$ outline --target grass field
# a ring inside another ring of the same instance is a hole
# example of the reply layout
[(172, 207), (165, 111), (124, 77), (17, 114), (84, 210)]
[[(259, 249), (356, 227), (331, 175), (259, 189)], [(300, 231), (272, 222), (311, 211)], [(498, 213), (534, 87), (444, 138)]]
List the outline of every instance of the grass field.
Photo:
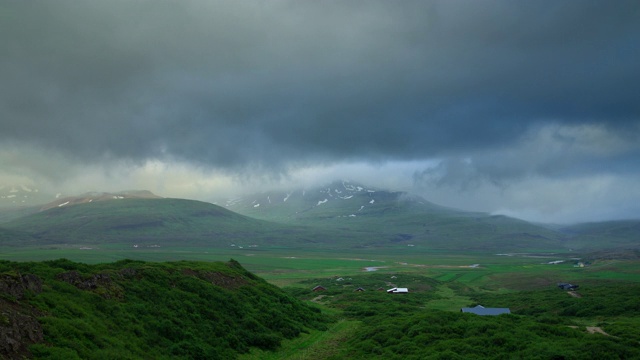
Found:
[[(149, 261), (168, 261), (185, 260), (208, 261), (225, 261), (231, 258), (238, 260), (249, 270), (279, 285), (306, 278), (339, 276), (375, 271), (390, 273), (401, 272), (422, 274), (444, 282), (454, 281), (472, 287), (496, 290), (503, 288), (543, 287), (562, 281), (578, 281), (582, 279), (611, 279), (633, 281), (640, 281), (640, 268), (635, 261), (609, 260), (599, 261), (586, 268), (577, 268), (568, 254), (554, 254), (530, 256), (506, 256), (487, 253), (450, 253), (401, 248), (355, 250), (351, 251), (324, 249), (302, 249), (271, 247), (240, 248), (236, 247), (220, 248), (192, 247), (140, 247), (110, 246), (90, 247), (57, 245), (50, 247), (24, 248), (0, 247), (0, 259), (15, 261), (37, 261), (63, 258), (86, 263), (105, 263), (125, 259), (135, 259)], [(568, 260), (563, 263), (551, 265), (547, 263), (559, 260)]]

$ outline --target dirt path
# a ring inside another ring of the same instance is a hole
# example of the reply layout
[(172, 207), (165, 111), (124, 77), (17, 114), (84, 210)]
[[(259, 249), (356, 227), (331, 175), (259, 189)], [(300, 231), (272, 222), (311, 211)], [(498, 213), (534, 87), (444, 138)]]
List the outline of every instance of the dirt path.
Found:
[[(607, 336), (611, 336), (610, 334), (606, 333), (601, 327), (591, 327), (587, 326), (586, 329), (587, 332), (591, 334), (599, 333), (600, 334)], [(571, 328), (575, 329), (579, 329), (581, 327), (577, 326), (568, 326)], [(614, 336), (612, 336), (612, 337), (616, 337)]]
[(568, 291), (567, 293), (571, 296), (578, 298), (581, 298), (582, 296), (582, 295), (574, 291)]

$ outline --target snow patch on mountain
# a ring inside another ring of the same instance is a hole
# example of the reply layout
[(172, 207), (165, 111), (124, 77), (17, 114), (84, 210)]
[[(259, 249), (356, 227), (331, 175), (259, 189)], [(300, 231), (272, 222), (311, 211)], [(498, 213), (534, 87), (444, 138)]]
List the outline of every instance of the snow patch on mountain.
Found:
[(232, 207), (242, 202), (243, 199), (241, 198), (232, 198), (227, 200), (225, 206), (228, 207)]
[(319, 206), (320, 205), (328, 202), (328, 199), (324, 198), (326, 199), (322, 200), (318, 201), (318, 202), (316, 206)]

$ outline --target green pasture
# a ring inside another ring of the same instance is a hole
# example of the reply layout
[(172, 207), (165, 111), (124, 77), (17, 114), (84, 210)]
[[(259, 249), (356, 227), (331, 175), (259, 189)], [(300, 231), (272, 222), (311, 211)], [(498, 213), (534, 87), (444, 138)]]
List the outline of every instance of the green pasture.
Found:
[(429, 301), (424, 307), (431, 310), (460, 311), (460, 308), (469, 306), (473, 301), (467, 296), (459, 295), (452, 289), (446, 285), (443, 285), (438, 287), (435, 293), (439, 298)]
[(575, 268), (572, 261), (554, 265), (546, 263), (559, 259), (568, 259), (566, 254), (541, 254), (534, 256), (504, 256), (488, 253), (461, 253), (401, 248), (371, 248), (349, 250), (337, 249), (303, 249), (283, 247), (231, 247), (220, 248), (198, 247), (134, 247), (130, 245), (112, 244), (105, 246), (60, 245), (45, 247), (20, 248), (8, 247), (0, 248), (0, 259), (14, 261), (39, 261), (63, 258), (88, 264), (105, 263), (126, 259), (160, 262), (182, 260), (207, 261), (225, 261), (231, 258), (238, 260), (249, 270), (279, 285), (287, 284), (301, 279), (359, 274), (371, 271), (394, 273), (416, 273), (444, 282), (454, 281), (472, 287), (483, 287), (489, 290), (498, 290), (502, 287), (510, 288), (543, 287), (563, 281), (575, 281), (586, 278), (640, 281), (640, 271), (635, 263), (603, 261), (586, 268)]
[[(401, 273), (411, 273), (429, 277), (443, 283), (454, 283), (478, 290), (497, 292), (504, 292), (547, 288), (555, 286), (559, 282), (578, 282), (592, 280), (640, 281), (640, 268), (637, 261), (604, 260), (596, 262), (585, 268), (577, 268), (572, 258), (576, 254), (519, 254), (508, 256), (477, 252), (465, 253), (425, 250), (404, 247), (355, 249), (351, 250), (319, 248), (313, 249), (304, 249), (285, 247), (227, 247), (223, 248), (205, 247), (157, 247), (111, 244), (98, 246), (92, 245), (60, 245), (45, 247), (22, 248), (6, 247), (0, 248), (0, 259), (14, 261), (39, 261), (63, 258), (88, 264), (107, 263), (125, 259), (130, 259), (157, 262), (187, 260), (208, 262), (235, 259), (248, 269), (276, 285), (285, 286), (305, 279), (316, 278), (342, 277), (371, 272), (396, 274)], [(566, 260), (559, 264), (547, 264), (558, 260)]]

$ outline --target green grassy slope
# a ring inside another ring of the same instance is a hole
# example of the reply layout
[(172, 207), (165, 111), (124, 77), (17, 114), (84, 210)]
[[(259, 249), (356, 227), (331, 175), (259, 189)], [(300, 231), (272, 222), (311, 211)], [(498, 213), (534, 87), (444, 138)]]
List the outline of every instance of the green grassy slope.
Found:
[(524, 251), (544, 249), (550, 252), (564, 249), (564, 234), (520, 220), (503, 216), (494, 216), (484, 213), (467, 212), (435, 205), (422, 198), (404, 193), (367, 189), (361, 185), (339, 182), (325, 187), (305, 191), (273, 192), (251, 195), (228, 201), (224, 205), (232, 210), (251, 217), (288, 224), (304, 225), (325, 229), (337, 229), (347, 232), (356, 232), (367, 238), (358, 246), (421, 246), (435, 249), (504, 251)]
[(37, 243), (37, 239), (33, 238), (30, 234), (22, 231), (0, 228), (0, 244), (6, 246), (28, 246)]
[(433, 204), (420, 197), (401, 192), (395, 192), (368, 188), (364, 186), (347, 182), (335, 182), (326, 186), (307, 190), (275, 191), (249, 195), (221, 202), (230, 210), (256, 218), (288, 224), (300, 224), (326, 229), (337, 229), (359, 233), (369, 238), (359, 246), (419, 245), (434, 249), (495, 251), (499, 252), (516, 251), (564, 251), (568, 250), (593, 251), (604, 249), (631, 249), (640, 247), (640, 220), (618, 221), (582, 224), (567, 227), (536, 224), (505, 216), (457, 210)]
[(25, 206), (23, 207), (0, 207), (0, 225), (15, 219), (35, 213), (39, 211), (39, 206)]
[(586, 223), (569, 226), (560, 228), (559, 231), (565, 233), (569, 238), (568, 245), (576, 249), (590, 249), (597, 248), (603, 244), (607, 244), (608, 248), (629, 249), (636, 249), (640, 247), (640, 220), (622, 220), (620, 221), (613, 221)]
[[(106, 243), (177, 245), (228, 246), (236, 240), (251, 241), (257, 244), (278, 244), (282, 239), (279, 235), (286, 232), (282, 225), (272, 224), (237, 214), (218, 206), (203, 202), (179, 199), (122, 199), (118, 200), (96, 202), (67, 206), (57, 207), (11, 221), (2, 225), (7, 229), (27, 233), (40, 240), (44, 244), (67, 243)], [(294, 229), (286, 228), (294, 233)], [(285, 239), (290, 242), (290, 238)]]
[[(209, 203), (179, 199), (123, 199), (58, 206), (2, 224), (5, 229), (29, 235), (37, 239), (39, 245), (74, 244), (123, 244), (129, 246), (189, 246), (228, 247), (238, 242), (261, 246), (356, 248), (379, 248), (419, 246), (425, 249), (443, 249), (455, 251), (477, 250), (502, 252), (511, 251), (562, 249), (562, 245), (556, 233), (519, 220), (482, 214), (461, 212), (436, 206), (417, 199), (406, 198), (402, 193), (376, 192), (362, 192), (348, 199), (366, 203), (368, 206), (359, 205), (356, 216), (341, 216), (348, 208), (344, 201), (328, 201), (307, 211), (302, 211), (298, 218), (285, 221), (283, 214), (296, 208), (281, 207), (275, 212), (281, 215), (255, 219)], [(25, 244), (19, 238), (12, 242), (8, 237), (1, 244), (7, 245)], [(307, 206), (295, 197), (291, 197), (292, 203), (297, 202), (299, 206)]]
[[(490, 252), (497, 253), (520, 252), (566, 252), (570, 249), (585, 252), (611, 248), (637, 248), (640, 243), (640, 229), (635, 222), (621, 222), (608, 227), (586, 225), (556, 230), (505, 216), (455, 210), (430, 203), (424, 199), (403, 193), (367, 189), (361, 186), (345, 183), (335, 183), (328, 187), (314, 190), (259, 194), (229, 201), (224, 207), (193, 200), (129, 198), (71, 204), (62, 203), (47, 210), (11, 220), (0, 227), (37, 238), (40, 245), (73, 244), (122, 244), (128, 246), (174, 246), (227, 248), (241, 242), (246, 246), (275, 246), (292, 248), (373, 249), (409, 248), (417, 251)], [(16, 237), (14, 241), (0, 233), (0, 245), (16, 245), (26, 243)]]
[(325, 329), (326, 320), (318, 310), (302, 303), (247, 271), (238, 262), (216, 263), (178, 262), (172, 263), (148, 263), (137, 261), (122, 261), (110, 264), (88, 265), (61, 260), (36, 263), (22, 263), (0, 262), (0, 332), (4, 335), (0, 342), (0, 358), (21, 358), (31, 352), (36, 358), (77, 359), (231, 359), (253, 347), (273, 350), (284, 339), (290, 339), (312, 329)]

